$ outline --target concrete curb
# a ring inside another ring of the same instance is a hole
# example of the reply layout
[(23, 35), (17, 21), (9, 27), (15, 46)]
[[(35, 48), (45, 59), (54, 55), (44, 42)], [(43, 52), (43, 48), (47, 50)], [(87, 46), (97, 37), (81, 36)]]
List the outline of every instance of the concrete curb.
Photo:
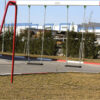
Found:
[(84, 64), (89, 64), (96, 65), (100, 65), (100, 63), (96, 63), (90, 62), (84, 62)]
[[(88, 62), (83, 62), (83, 64), (87, 64), (96, 65), (100, 65), (100, 63)], [(66, 60), (57, 60), (57, 62), (66, 62)]]
[[(43, 58), (42, 60), (44, 61), (57, 61), (57, 62), (66, 62), (66, 60), (60, 60), (60, 59), (58, 60), (59, 59)], [(83, 62), (83, 64), (100, 65), (100, 63), (94, 63), (94, 62)], [(25, 59), (25, 57), (22, 56), (20, 57), (20, 56), (15, 56), (15, 59), (19, 59), (20, 58), (20, 59)], [(38, 57), (34, 59), (40, 61), (42, 59)], [(4, 56), (3, 59), (6, 59), (7, 57)], [(0, 55), (0, 57), (2, 57), (2, 55)], [(10, 59), (8, 55), (8, 59)], [(74, 61), (72, 61), (73, 63)], [(11, 58), (12, 59), (12, 58)]]
[(66, 60), (55, 60), (58, 62), (66, 62)]

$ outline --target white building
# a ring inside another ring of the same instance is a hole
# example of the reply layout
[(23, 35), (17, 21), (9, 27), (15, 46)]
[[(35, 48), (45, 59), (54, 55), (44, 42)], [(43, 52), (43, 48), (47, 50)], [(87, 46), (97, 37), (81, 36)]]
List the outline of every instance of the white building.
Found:
[[(45, 24), (45, 28), (45, 29), (50, 30), (58, 31), (59, 32), (64, 31), (68, 31), (66, 30), (72, 31), (72, 30), (76, 32), (85, 32), (86, 31), (91, 32), (95, 32), (95, 35), (96, 33), (98, 43), (100, 44), (100, 23), (88, 23), (77, 25), (72, 24), (68, 23), (60, 23), (59, 25), (51, 24)], [(17, 32), (16, 30), (17, 34), (20, 34), (21, 32), (21, 30), (25, 29), (30, 27), (36, 29), (43, 29), (44, 27), (44, 26), (38, 24), (26, 23), (17, 23)], [(5, 30), (8, 30), (10, 27), (10, 30), (12, 26), (13, 28), (14, 24), (5, 24)], [(3, 30), (4, 32), (4, 29)]]
[[(60, 31), (65, 31), (69, 30), (70, 31), (74, 29), (74, 31), (78, 32), (77, 31), (78, 26), (76, 25), (72, 25), (69, 23), (70, 24), (62, 23), (58, 25), (52, 24), (45, 24), (45, 29), (58, 31), (62, 32)], [(36, 24), (31, 24), (33, 23), (28, 24), (30, 23), (18, 23), (17, 26), (17, 34), (20, 34), (21, 29), (25, 29), (30, 27), (36, 29), (43, 29), (44, 27), (44, 26)], [(15, 25), (13, 24), (5, 24), (6, 30), (10, 27), (13, 27)]]
[(100, 23), (89, 22), (91, 23), (86, 23), (79, 25), (78, 26), (78, 32), (87, 32), (85, 31), (92, 33), (92, 32), (96, 34), (97, 40), (100, 45)]

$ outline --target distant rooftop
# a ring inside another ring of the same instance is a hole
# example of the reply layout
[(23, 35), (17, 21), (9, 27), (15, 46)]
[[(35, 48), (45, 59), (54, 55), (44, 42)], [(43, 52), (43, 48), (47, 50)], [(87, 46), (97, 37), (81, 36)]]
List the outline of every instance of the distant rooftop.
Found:
[(79, 27), (83, 27), (83, 25), (87, 27), (87, 26), (92, 27), (100, 27), (100, 23), (92, 22), (88, 22), (90, 23), (83, 23), (78, 25)]

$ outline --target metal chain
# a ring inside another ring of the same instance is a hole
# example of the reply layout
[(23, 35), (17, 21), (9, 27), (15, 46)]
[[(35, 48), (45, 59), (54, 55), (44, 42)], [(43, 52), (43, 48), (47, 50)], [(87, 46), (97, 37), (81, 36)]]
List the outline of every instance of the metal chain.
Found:
[[(66, 63), (68, 59), (68, 28), (66, 28)], [(69, 6), (67, 6), (67, 25), (68, 23), (68, 14)]]
[(43, 30), (42, 39), (42, 43), (41, 56), (41, 64), (43, 60), (44, 48), (44, 40), (45, 28), (46, 16), (46, 6), (44, 6), (45, 10), (44, 13), (44, 17)]
[(27, 46), (27, 50), (28, 62), (30, 62), (30, 7), (32, 6), (28, 5), (29, 11), (29, 24), (28, 35)]

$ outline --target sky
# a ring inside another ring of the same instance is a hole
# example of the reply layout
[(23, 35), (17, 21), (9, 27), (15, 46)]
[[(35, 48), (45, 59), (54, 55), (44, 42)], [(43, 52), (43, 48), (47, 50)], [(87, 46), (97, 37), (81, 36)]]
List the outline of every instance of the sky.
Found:
[[(55, 24), (66, 23), (67, 21), (67, 11), (66, 6), (47, 6), (46, 15), (46, 23), (51, 23)], [(70, 6), (69, 9), (69, 15), (68, 13), (69, 19), (69, 23), (78, 24), (83, 23), (84, 9), (84, 7), (82, 6)], [(44, 6), (31, 6), (30, 13), (30, 22), (34, 24), (38, 24), (43, 25), (44, 15)], [(95, 22), (100, 23), (100, 6), (87, 6), (86, 10), (86, 14), (85, 21), (88, 22), (89, 22), (90, 19), (91, 22)], [(29, 15), (29, 10), (27, 6), (18, 6), (18, 18), (17, 22), (20, 23), (28, 23)], [(10, 6), (8, 10), (7, 16), (6, 17), (6, 21), (4, 22), (9, 23), (13, 23), (14, 21), (14, 7), (12, 6)], [(3, 17), (5, 4), (5, 2), (4, 4), (5, 0), (0, 0), (0, 25)], [(7, 3), (9, 1), (7, 0), (6, 0)], [(99, 0), (94, 0), (97, 1)], [(91, 19), (90, 17), (91, 15)]]

